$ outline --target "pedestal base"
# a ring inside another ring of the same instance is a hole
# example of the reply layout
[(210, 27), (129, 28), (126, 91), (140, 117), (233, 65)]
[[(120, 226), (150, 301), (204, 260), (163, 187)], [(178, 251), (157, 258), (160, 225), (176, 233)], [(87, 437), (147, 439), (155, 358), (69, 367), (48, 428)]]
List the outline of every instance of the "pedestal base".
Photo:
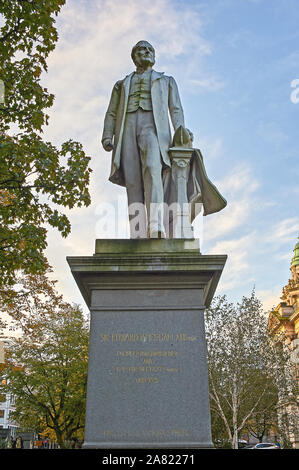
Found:
[(200, 254), (197, 240), (97, 240), (95, 256), (89, 257), (68, 257), (73, 274), (91, 311), (90, 344), (85, 435), (84, 448), (212, 448), (205, 335), (204, 328), (204, 308), (209, 305), (227, 256), (204, 256)]

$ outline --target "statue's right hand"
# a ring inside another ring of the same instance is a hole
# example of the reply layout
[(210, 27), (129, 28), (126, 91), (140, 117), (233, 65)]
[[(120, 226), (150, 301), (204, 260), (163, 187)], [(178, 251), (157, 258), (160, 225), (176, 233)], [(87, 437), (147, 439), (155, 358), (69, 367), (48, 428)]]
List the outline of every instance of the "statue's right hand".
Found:
[(113, 150), (113, 146), (112, 139), (108, 138), (107, 138), (103, 140), (102, 144), (104, 149), (108, 152)]

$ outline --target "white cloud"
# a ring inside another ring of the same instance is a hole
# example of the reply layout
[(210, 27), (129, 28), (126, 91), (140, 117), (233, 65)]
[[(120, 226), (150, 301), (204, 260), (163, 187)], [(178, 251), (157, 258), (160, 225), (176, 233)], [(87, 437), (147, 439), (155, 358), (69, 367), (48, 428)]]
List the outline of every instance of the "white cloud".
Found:
[[(199, 142), (198, 146), (196, 142), (196, 136), (195, 138), (194, 147), (196, 148), (200, 148), (202, 152), (203, 155), (207, 155), (208, 160), (215, 159), (222, 156), (224, 152), (223, 146), (223, 142), (221, 138), (217, 137), (210, 139), (204, 136), (198, 138)], [(205, 157), (203, 161), (206, 161)]]
[(271, 144), (272, 145), (279, 146), (284, 144), (288, 141), (289, 137), (286, 133), (282, 131), (279, 123), (275, 122), (260, 122), (258, 126), (258, 133), (263, 137), (266, 142)]
[(242, 163), (236, 167), (229, 170), (229, 175), (225, 177), (225, 179), (221, 181), (221, 187), (223, 191), (228, 192), (233, 196), (239, 196), (240, 192), (249, 194), (254, 192), (259, 186), (259, 182), (256, 176), (252, 174), (252, 170), (246, 165)]
[[(267, 238), (268, 243), (275, 246), (291, 242), (296, 239), (299, 233), (299, 217), (293, 217), (287, 218), (282, 220), (273, 227), (271, 232)], [(281, 249), (281, 246), (278, 247)]]
[(209, 251), (209, 254), (227, 254), (228, 258), (220, 281), (218, 292), (225, 292), (229, 291), (235, 287), (242, 285), (246, 285), (251, 282), (253, 285), (254, 281), (254, 278), (248, 276), (250, 261), (250, 255), (256, 242), (256, 233), (253, 232), (238, 239), (225, 240), (217, 242)]
[[(218, 224), (214, 221), (202, 232), (208, 240), (208, 254), (227, 254), (228, 258), (217, 291), (226, 293), (234, 289), (245, 288), (256, 285), (258, 289), (256, 294), (261, 298), (265, 310), (268, 310), (280, 302), (282, 287), (288, 282), (289, 270), (288, 266), (292, 256), (292, 247), (299, 232), (299, 218), (288, 218), (281, 221), (277, 224), (265, 224), (264, 231), (253, 229), (239, 238), (236, 238), (236, 228), (244, 223), (248, 214), (244, 216), (241, 212), (239, 220), (237, 211), (234, 206), (230, 209), (227, 219), (221, 219), (219, 214)], [(273, 282), (273, 287), (265, 289), (259, 289), (264, 283), (263, 266), (266, 262), (268, 273), (267, 279), (268, 283)], [(281, 251), (284, 244), (288, 244), (288, 249)], [(243, 200), (241, 209), (245, 208)], [(281, 284), (276, 284), (280, 278)], [(203, 255), (207, 252), (202, 249)]]
[(214, 77), (202, 77), (204, 78), (190, 79), (189, 81), (190, 85), (192, 85), (196, 91), (197, 93), (198, 89), (198, 88), (210, 91), (216, 91), (221, 89), (225, 87), (226, 86), (225, 82), (219, 80)]
[[(225, 292), (241, 289), (245, 289), (257, 283), (257, 287), (263, 285), (262, 277), (262, 270), (263, 260), (269, 263), (270, 270), (269, 252), (271, 252), (272, 265), (278, 266), (291, 258), (291, 252), (284, 249), (282, 254), (282, 246), (293, 242), (299, 232), (299, 217), (291, 217), (283, 219), (276, 223), (267, 221), (261, 231), (256, 223), (256, 212), (263, 208), (274, 205), (272, 201), (261, 200), (257, 192), (261, 185), (250, 168), (246, 166), (240, 166), (233, 169), (228, 176), (215, 183), (218, 189), (228, 201), (228, 206), (223, 211), (203, 218), (203, 227), (201, 241), (201, 250), (203, 254), (228, 254), (228, 259), (221, 278), (217, 292)], [(259, 291), (258, 294), (262, 300), (266, 310), (279, 302), (282, 285), (269, 290)], [(288, 280), (283, 278), (283, 270), (282, 275), (282, 284)], [(279, 277), (277, 275), (275, 286)], [(236, 234), (240, 234), (238, 239)]]
[(204, 240), (209, 242), (212, 240), (221, 238), (244, 224), (249, 218), (253, 212), (256, 205), (256, 198), (254, 195), (260, 184), (247, 166), (238, 166), (230, 171), (229, 175), (219, 182), (215, 182), (216, 186), (220, 192), (228, 200), (228, 205), (225, 209), (218, 213), (205, 217), (204, 222)]

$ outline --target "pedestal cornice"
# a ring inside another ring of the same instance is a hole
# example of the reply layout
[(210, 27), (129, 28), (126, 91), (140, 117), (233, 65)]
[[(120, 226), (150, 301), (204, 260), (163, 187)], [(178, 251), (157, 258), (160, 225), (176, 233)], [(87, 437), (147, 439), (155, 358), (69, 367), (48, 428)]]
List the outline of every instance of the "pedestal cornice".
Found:
[(67, 261), (88, 307), (90, 307), (92, 290), (111, 289), (148, 289), (153, 289), (200, 288), (204, 289), (204, 306), (208, 307), (212, 299), (227, 258), (227, 255), (203, 255), (199, 252), (198, 240), (96, 240), (96, 253), (92, 256), (81, 256), (67, 257)]

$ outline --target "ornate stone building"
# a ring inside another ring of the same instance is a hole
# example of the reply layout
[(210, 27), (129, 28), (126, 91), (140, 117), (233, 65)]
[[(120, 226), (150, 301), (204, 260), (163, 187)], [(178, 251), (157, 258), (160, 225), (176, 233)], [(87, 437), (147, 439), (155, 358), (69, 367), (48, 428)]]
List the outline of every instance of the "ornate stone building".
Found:
[[(283, 346), (287, 347), (291, 356), (292, 370), (292, 375), (299, 384), (299, 241), (294, 247), (294, 255), (291, 262), (291, 277), (282, 291), (281, 301), (274, 310), (269, 313), (268, 328), (269, 332), (279, 343), (283, 337)], [(289, 400), (281, 402), (278, 412), (280, 419), (283, 415), (286, 420), (288, 431), (288, 436), (294, 447), (299, 448), (299, 405), (297, 396)]]
[(291, 262), (291, 278), (286, 286), (283, 288), (282, 293), (281, 301), (274, 310), (270, 313), (269, 318), (268, 327), (271, 334), (276, 336), (280, 333), (284, 334), (287, 343), (292, 350), (299, 343), (294, 340), (299, 339), (299, 242), (296, 243), (294, 250), (294, 255)]

